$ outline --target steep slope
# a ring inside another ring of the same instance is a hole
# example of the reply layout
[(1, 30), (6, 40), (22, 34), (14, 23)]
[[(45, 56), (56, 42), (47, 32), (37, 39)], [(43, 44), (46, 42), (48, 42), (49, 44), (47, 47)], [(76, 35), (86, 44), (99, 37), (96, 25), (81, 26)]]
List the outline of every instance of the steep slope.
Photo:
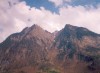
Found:
[(68, 24), (60, 31), (59, 32), (58, 36), (56, 36), (54, 44), (52, 47), (51, 53), (55, 55), (54, 56), (53, 59), (50, 55), (50, 59), (51, 57), (53, 62), (54, 60), (54, 64), (58, 67), (62, 68), (61, 71), (62, 69), (62, 73), (96, 73), (100, 72), (100, 62), (99, 64), (100, 58), (100, 35), (90, 31), (88, 29), (81, 27), (72, 26)]
[(27, 27), (20, 32), (21, 33), (16, 33), (9, 36), (5, 41), (0, 44), (0, 73), (99, 73), (100, 71), (100, 34), (97, 34), (87, 29), (82, 27), (78, 27), (67, 24), (66, 25), (62, 30), (52, 33), (52, 34), (47, 31), (44, 30), (40, 27), (36, 25), (30, 26), (32, 27)]
[[(8, 37), (2, 44), (1, 42), (0, 49), (0, 66), (1, 64), (0, 68), (1, 66), (0, 71), (1, 71), (0, 73), (14, 73), (18, 72), (19, 73), (24, 71), (23, 69), (20, 71), (21, 68), (27, 67), (28, 71), (32, 68), (33, 70), (31, 71), (35, 72), (34, 68), (35, 69), (39, 69), (39, 66), (40, 68), (43, 64), (44, 66), (48, 64), (45, 63), (48, 63), (49, 65), (47, 56), (48, 50), (46, 49), (51, 47), (50, 46), (53, 40), (53, 35), (50, 33), (44, 30), (40, 27), (36, 25), (32, 25), (34, 26), (28, 28), (28, 27), (23, 30), (22, 32), (13, 34)], [(19, 71), (17, 70), (18, 68), (19, 70)]]

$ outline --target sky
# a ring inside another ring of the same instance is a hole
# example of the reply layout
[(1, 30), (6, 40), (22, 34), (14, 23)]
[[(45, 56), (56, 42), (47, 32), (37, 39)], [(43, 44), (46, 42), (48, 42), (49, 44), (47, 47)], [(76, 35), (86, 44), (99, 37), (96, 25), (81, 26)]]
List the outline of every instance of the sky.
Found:
[(0, 42), (4, 41), (7, 37), (13, 33), (20, 32), (23, 28), (33, 26), (31, 25), (36, 24), (38, 25), (44, 29), (50, 31), (48, 32), (53, 32), (57, 30), (61, 30), (66, 24), (70, 24), (76, 26), (88, 28), (90, 30), (99, 34), (100, 34), (100, 0), (0, 0)]

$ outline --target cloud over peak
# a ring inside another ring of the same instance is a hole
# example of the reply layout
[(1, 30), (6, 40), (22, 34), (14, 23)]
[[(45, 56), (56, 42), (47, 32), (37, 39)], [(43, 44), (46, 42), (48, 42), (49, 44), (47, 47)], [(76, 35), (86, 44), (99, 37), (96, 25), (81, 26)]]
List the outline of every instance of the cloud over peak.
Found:
[[(43, 28), (51, 32), (54, 32), (55, 30), (59, 30), (63, 28), (65, 25), (66, 24), (72, 24), (72, 25), (85, 27), (95, 32), (100, 33), (100, 7), (98, 4), (97, 8), (96, 8), (92, 6), (87, 7), (79, 5), (80, 6), (75, 6), (67, 5), (69, 6), (65, 7), (64, 6), (59, 8), (59, 12), (58, 13), (60, 14), (54, 13), (53, 14), (50, 10), (46, 10), (44, 6), (43, 8), (41, 5), (40, 9), (37, 9), (37, 8), (33, 6), (33, 7), (28, 6), (25, 1), (21, 1), (21, 2), (17, 0), (4, 0), (0, 0), (1, 1), (0, 4), (0, 16), (1, 14), (0, 19), (0, 42), (2, 41), (11, 34), (17, 32), (21, 31), (21, 30), (27, 26), (30, 26), (34, 24), (37, 24)], [(9, 7), (9, 2), (7, 1), (9, 1), (13, 4)], [(13, 3), (14, 1), (14, 5)]]

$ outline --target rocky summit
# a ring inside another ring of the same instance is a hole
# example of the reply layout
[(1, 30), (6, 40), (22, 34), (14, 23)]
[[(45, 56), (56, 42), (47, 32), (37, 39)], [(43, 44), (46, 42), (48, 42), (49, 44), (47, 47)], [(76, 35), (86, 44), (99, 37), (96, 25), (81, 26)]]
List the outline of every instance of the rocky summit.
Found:
[(19, 33), (15, 33), (9, 36), (4, 42), (0, 43), (0, 73), (100, 73), (100, 34), (95, 33), (85, 28), (81, 27), (73, 26), (69, 24), (66, 24), (64, 28), (62, 30), (51, 33), (43, 29), (39, 26), (35, 24), (33, 26), (29, 27), (27, 27), (24, 29)]

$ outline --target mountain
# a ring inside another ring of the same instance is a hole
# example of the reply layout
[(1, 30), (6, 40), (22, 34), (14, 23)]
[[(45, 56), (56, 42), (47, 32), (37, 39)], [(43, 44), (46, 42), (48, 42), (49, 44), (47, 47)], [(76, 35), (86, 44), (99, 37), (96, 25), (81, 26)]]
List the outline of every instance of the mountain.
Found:
[(62, 69), (62, 73), (96, 73), (100, 72), (100, 62), (99, 64), (100, 58), (100, 34), (97, 34), (88, 30), (88, 29), (82, 27), (78, 27), (67, 24), (66, 25), (60, 32), (59, 30), (59, 34), (56, 36), (55, 41), (52, 47), (54, 53), (55, 52), (56, 52), (55, 57), (53, 59), (54, 63), (57, 67), (61, 67)]
[[(2, 44), (1, 42), (0, 49), (0, 60), (1, 70), (0, 70), (1, 72), (0, 73), (17, 73), (21, 72), (21, 69), (23, 72), (23, 68), (26, 67), (30, 70), (33, 69), (32, 71), (35, 72), (34, 69), (39, 69), (37, 68), (38, 66), (36, 65), (41, 65), (38, 67), (41, 67), (43, 63), (44, 66), (47, 61), (48, 63), (47, 52), (48, 54), (47, 48), (49, 49), (50, 46), (53, 41), (53, 37), (52, 34), (44, 30), (40, 27), (37, 25), (33, 25), (32, 27), (28, 28), (28, 27), (23, 30), (21, 31), (23, 32), (13, 34), (8, 37)], [(17, 70), (20, 69), (20, 71)]]
[(85, 28), (81, 27), (73, 26), (69, 24), (66, 24), (66, 25), (62, 30), (51, 33), (47, 31), (42, 29), (41, 27), (35, 24), (36, 25), (30, 26), (32, 27), (27, 27), (21, 31), (21, 32), (10, 35), (5, 41), (0, 44), (0, 73), (99, 73), (100, 71), (100, 34), (97, 34)]

